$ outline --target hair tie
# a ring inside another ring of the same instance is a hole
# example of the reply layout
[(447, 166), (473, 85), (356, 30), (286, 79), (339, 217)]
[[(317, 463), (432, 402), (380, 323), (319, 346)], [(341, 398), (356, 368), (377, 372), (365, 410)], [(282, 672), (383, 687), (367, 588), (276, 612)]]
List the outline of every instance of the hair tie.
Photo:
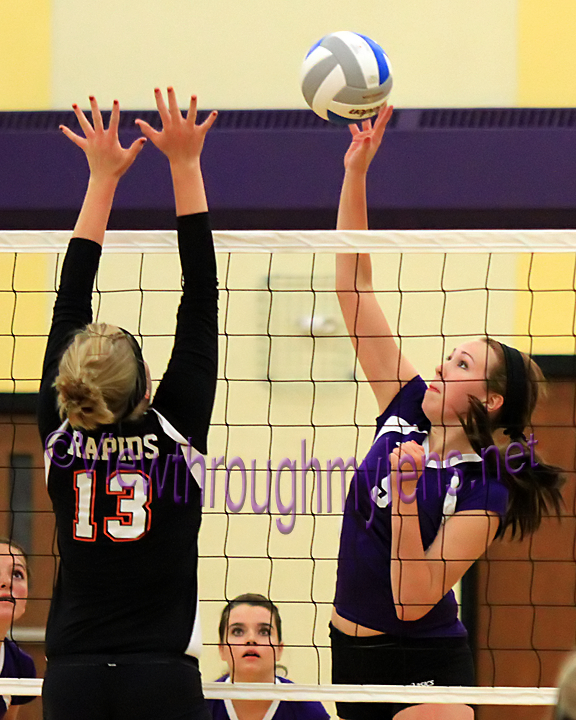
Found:
[(506, 392), (501, 410), (499, 423), (504, 429), (504, 434), (508, 435), (512, 440), (523, 439), (526, 443), (526, 436), (524, 435), (525, 417), (528, 401), (527, 375), (525, 363), (522, 355), (518, 350), (500, 342), (504, 357), (507, 377)]
[(525, 443), (527, 443), (527, 438), (524, 432), (518, 430), (518, 428), (507, 428), (503, 431), (505, 435), (509, 436), (511, 441), (517, 441), (521, 440)]

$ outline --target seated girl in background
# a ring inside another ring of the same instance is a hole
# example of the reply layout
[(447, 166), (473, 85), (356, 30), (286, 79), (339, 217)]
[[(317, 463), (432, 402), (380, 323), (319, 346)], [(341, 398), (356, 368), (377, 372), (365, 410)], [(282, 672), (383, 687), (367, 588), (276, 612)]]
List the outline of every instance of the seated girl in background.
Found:
[[(220, 655), (230, 670), (218, 682), (264, 682), (287, 683), (291, 681), (276, 675), (276, 667), (283, 651), (281, 620), (278, 609), (272, 602), (260, 594), (248, 593), (238, 596), (227, 604), (222, 613), (219, 626)], [(329, 716), (320, 702), (298, 702), (255, 700), (228, 700), (208, 700), (214, 720), (289, 720), (328, 720)]]
[[(15, 642), (6, 638), (7, 634), (12, 627), (14, 622), (21, 618), (26, 608), (26, 601), (28, 594), (28, 571), (27, 558), (23, 549), (16, 543), (0, 538), (0, 638), (4, 638), (0, 644), (0, 678), (36, 678), (36, 673), (32, 658), (18, 647)], [(15, 720), (19, 710), (19, 706), (34, 700), (34, 696), (12, 696), (0, 693), (0, 718), (7, 720)]]

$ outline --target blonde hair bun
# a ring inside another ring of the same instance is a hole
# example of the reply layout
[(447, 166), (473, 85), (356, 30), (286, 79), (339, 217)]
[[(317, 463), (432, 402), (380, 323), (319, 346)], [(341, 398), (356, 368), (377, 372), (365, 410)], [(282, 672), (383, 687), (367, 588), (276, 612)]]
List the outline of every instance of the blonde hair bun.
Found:
[(114, 423), (114, 415), (108, 408), (98, 388), (87, 380), (81, 378), (59, 381), (60, 375), (55, 384), (58, 394), (58, 400), (60, 415), (67, 417), (72, 426), (92, 430), (100, 424)]
[(103, 323), (93, 323), (77, 333), (64, 353), (59, 366), (59, 373), (55, 381), (59, 412), (62, 419), (67, 418), (72, 426), (90, 430), (94, 429), (100, 425), (113, 423), (125, 413), (131, 394), (135, 388), (138, 372), (137, 361), (127, 336), (116, 327)]

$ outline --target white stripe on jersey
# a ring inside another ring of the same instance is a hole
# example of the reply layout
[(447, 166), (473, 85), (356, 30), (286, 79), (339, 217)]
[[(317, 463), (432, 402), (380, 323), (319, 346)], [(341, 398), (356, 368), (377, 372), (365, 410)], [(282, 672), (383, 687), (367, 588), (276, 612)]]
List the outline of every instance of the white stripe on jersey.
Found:
[(416, 426), (411, 424), (404, 419), (398, 416), (391, 416), (387, 418), (382, 427), (374, 439), (373, 444), (383, 435), (391, 432), (395, 432), (404, 435), (408, 435), (414, 432), (422, 434), (427, 434), (427, 432), (421, 430)]
[(49, 438), (45, 446), (44, 453), (45, 479), (46, 485), (48, 485), (48, 477), (51, 465), (53, 454), (52, 450), (55, 442), (59, 438), (59, 434), (63, 432), (69, 422), (67, 418), (57, 429), (57, 430), (49, 434)]
[[(429, 441), (428, 432), (420, 429), (399, 416), (389, 416), (374, 439), (373, 444), (383, 435), (393, 432), (399, 433), (403, 436), (407, 436), (412, 433), (417, 433), (427, 435), (421, 444), (425, 451), (427, 458), (426, 467), (437, 467), (438, 462), (429, 456)], [(440, 462), (440, 467), (445, 468), (449, 468), (455, 465), (465, 462), (481, 462), (482, 458), (477, 453), (463, 453), (460, 458), (453, 456), (449, 459)], [(394, 449), (391, 446), (390, 450)]]
[[(238, 717), (234, 708), (232, 699), (225, 699), (224, 703), (229, 716), (230, 720), (238, 720)], [(262, 719), (263, 720), (271, 720), (276, 712), (280, 703), (281, 702), (277, 700), (272, 702), (268, 710)], [(275, 680), (275, 684), (282, 684), (280, 680), (276, 676)], [(231, 682), (230, 676), (225, 680), (226, 684)]]
[(202, 475), (199, 467), (191, 462), (196, 456), (206, 457), (196, 450), (166, 418), (153, 408), (150, 408), (158, 417), (161, 426), (166, 435), (177, 442), (181, 447), (183, 456), (191, 474), (196, 481), (199, 487), (202, 487)]
[(184, 654), (195, 657), (199, 659), (202, 652), (202, 637), (198, 596), (197, 594), (195, 620), (189, 642)]
[[(5, 660), (5, 646), (3, 641), (0, 647), (0, 673), (2, 672)], [(7, 711), (9, 709), (12, 701), (12, 695), (2, 695)]]
[[(200, 471), (196, 464), (191, 468), (191, 460), (196, 456), (202, 454), (194, 449), (175, 427), (173, 427), (169, 421), (156, 410), (151, 408), (156, 414), (159, 420), (161, 426), (165, 434), (180, 444), (186, 463), (192, 475), (201, 488), (201, 476)], [(197, 594), (195, 619), (191, 635), (185, 654), (200, 658), (202, 647), (202, 638), (198, 596)]]

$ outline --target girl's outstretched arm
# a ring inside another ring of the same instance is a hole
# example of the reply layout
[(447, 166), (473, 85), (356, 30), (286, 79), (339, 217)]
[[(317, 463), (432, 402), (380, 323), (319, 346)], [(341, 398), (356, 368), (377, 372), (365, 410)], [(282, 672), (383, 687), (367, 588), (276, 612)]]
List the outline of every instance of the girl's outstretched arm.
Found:
[(95, 241), (102, 246), (117, 184), (122, 176), (132, 164), (145, 143), (145, 138), (139, 138), (128, 148), (122, 148), (118, 138), (118, 130), (120, 111), (118, 101), (114, 101), (109, 123), (109, 127), (105, 129), (99, 107), (95, 98), (90, 96), (92, 125), (88, 120), (82, 110), (75, 104), (73, 108), (85, 137), (78, 135), (65, 126), (59, 126), (63, 133), (73, 142), (84, 151), (90, 168), (90, 177), (83, 204), (72, 235)]
[(61, 131), (85, 153), (90, 169), (90, 178), (81, 210), (63, 263), (58, 294), (54, 308), (52, 323), (44, 359), (39, 402), (38, 421), (43, 441), (60, 423), (53, 384), (62, 354), (75, 332), (92, 322), (92, 291), (113, 199), (118, 181), (134, 161), (145, 142), (144, 138), (137, 139), (129, 148), (122, 148), (118, 139), (118, 129), (120, 112), (118, 102), (114, 103), (108, 129), (104, 128), (101, 114), (95, 98), (91, 96), (90, 101), (93, 123), (89, 122), (84, 113), (77, 105), (72, 106), (85, 136), (78, 135), (65, 126), (61, 126)]
[[(403, 384), (418, 374), (409, 361), (401, 354), (389, 324), (373, 292), (371, 259), (369, 255), (339, 254), (336, 260), (336, 289), (343, 316), (360, 364), (372, 388), (378, 403), (380, 413), (384, 411)], [(352, 140), (344, 159), (345, 173), (339, 204), (337, 228), (343, 230), (368, 230), (366, 187), (367, 171), (381, 143), (386, 126), (392, 114), (392, 107), (384, 106), (373, 125), (370, 120), (362, 122), (362, 131), (354, 125), (350, 126)]]
[(216, 264), (200, 162), (205, 136), (216, 118), (216, 113), (212, 112), (203, 123), (197, 124), (197, 99), (193, 95), (185, 118), (180, 111), (173, 88), (168, 88), (168, 106), (160, 91), (155, 89), (156, 102), (162, 122), (162, 131), (157, 131), (141, 119), (137, 121), (142, 131), (167, 157), (170, 163), (178, 222), (178, 239), (183, 279), (183, 294), (178, 313), (174, 346), (168, 367), (155, 395), (153, 406), (180, 434), (184, 441), (201, 453), (206, 453), (207, 435), (216, 389), (218, 341)]

